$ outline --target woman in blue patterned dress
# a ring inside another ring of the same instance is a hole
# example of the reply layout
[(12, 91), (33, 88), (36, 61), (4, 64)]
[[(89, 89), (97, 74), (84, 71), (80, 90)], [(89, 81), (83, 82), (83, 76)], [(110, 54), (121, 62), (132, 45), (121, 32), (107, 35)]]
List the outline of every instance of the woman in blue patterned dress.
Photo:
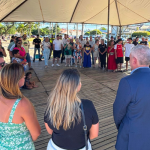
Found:
[(26, 97), (24, 97), (19, 88), (23, 86), (24, 84), (24, 71), (23, 66), (17, 63), (13, 63), (13, 64), (6, 65), (1, 71), (0, 78), (0, 86), (1, 84), (0, 91), (0, 150), (35, 150), (34, 144), (33, 141), (35, 141), (38, 137), (40, 135), (41, 129), (37, 119), (35, 111), (32, 104), (31, 103)]
[(85, 68), (91, 67), (91, 55), (90, 57), (91, 49), (91, 45), (89, 45), (89, 40), (88, 42), (87, 40), (86, 45), (84, 45), (84, 58), (83, 67), (87, 67)]

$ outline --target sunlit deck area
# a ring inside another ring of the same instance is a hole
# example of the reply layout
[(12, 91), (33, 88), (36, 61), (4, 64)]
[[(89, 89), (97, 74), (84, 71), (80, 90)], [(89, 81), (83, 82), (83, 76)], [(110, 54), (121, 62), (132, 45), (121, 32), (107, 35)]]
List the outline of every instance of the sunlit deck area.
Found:
[[(79, 69), (80, 75), (81, 75), (82, 87), (80, 92), (79, 93), (80, 98), (92, 100), (94, 104), (98, 113), (100, 126), (99, 130), (99, 134), (98, 138), (94, 139), (92, 143), (93, 150), (114, 150), (115, 143), (117, 134), (117, 130), (113, 119), (113, 108), (112, 108), (119, 82), (121, 78), (127, 75), (126, 73), (116, 73), (103, 71), (97, 68), (88, 68), (84, 69)], [(37, 116), (41, 126), (42, 131), (40, 136), (36, 142), (35, 141), (36, 150), (45, 150), (48, 142), (51, 137), (47, 132), (45, 127), (44, 124), (44, 113), (49, 93), (53, 88), (55, 85), (56, 81), (58, 77), (64, 69), (68, 67), (64, 67), (64, 63), (59, 67), (51, 67), (51, 61), (49, 61), (49, 68), (45, 69), (44, 66), (44, 61), (41, 62), (37, 61), (36, 62), (32, 64), (32, 66), (34, 70), (32, 72), (33, 76), (32, 80), (36, 81), (38, 88), (36, 88), (32, 90), (27, 90), (23, 89), (22, 91), (24, 95), (30, 99), (34, 106), (36, 110)]]

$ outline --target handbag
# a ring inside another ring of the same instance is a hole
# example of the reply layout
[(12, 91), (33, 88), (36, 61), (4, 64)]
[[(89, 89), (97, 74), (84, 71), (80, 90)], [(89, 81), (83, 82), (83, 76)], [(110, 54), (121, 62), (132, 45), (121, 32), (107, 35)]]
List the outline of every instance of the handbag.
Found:
[(85, 117), (84, 113), (83, 104), (81, 103), (82, 116), (83, 120), (83, 124), (84, 124), (83, 128), (85, 136), (85, 144), (86, 150), (88, 150), (88, 146), (87, 135), (87, 126), (85, 121)]

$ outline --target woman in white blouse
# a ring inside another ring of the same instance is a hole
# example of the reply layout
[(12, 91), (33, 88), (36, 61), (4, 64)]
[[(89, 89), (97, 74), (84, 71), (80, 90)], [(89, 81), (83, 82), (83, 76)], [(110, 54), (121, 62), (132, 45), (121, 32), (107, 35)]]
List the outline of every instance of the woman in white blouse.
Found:
[(48, 61), (50, 53), (51, 44), (50, 44), (48, 36), (47, 38), (46, 36), (45, 41), (43, 41), (41, 47), (43, 52), (45, 63), (45, 68), (49, 67), (48, 66)]

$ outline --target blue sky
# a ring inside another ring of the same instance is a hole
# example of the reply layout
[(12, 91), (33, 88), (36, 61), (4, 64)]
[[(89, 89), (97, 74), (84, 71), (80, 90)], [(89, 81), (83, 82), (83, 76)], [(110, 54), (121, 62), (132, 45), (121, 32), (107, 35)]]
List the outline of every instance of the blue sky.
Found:
[[(87, 30), (91, 30), (96, 29), (96, 25), (92, 24), (85, 24), (84, 27), (84, 31)], [(70, 29), (74, 29), (75, 28), (76, 30), (76, 25), (72, 23), (71, 23), (69, 24), (68, 25), (69, 30)], [(67, 28), (67, 24), (65, 23), (59, 23), (57, 24), (61, 27), (59, 28)], [(48, 23), (41, 23), (40, 29), (41, 28), (43, 28), (48, 26), (49, 28), (50, 24)], [(99, 28), (103, 27), (107, 28), (107, 25), (97, 25), (97, 29), (101, 29)], [(81, 30), (82, 29), (82, 25), (80, 24), (78, 24), (78, 30)], [(56, 23), (53, 23), (53, 27), (55, 24)]]

